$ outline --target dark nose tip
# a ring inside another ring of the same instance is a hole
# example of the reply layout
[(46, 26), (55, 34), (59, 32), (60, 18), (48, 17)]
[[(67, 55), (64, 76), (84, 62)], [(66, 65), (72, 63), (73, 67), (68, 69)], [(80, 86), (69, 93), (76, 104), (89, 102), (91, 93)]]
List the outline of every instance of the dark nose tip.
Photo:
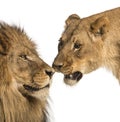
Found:
[(53, 77), (54, 71), (50, 71), (46, 70), (45, 72), (51, 79), (52, 75)]
[(53, 67), (56, 71), (56, 69), (59, 70), (61, 69), (63, 65), (62, 64), (58, 64), (58, 65), (54, 63), (53, 62)]

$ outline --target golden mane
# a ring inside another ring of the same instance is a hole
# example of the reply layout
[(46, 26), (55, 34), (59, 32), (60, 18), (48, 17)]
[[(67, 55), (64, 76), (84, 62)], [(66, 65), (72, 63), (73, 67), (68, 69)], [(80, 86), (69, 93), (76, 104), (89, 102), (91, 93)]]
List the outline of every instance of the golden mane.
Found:
[(51, 78), (53, 74), (54, 70), (41, 59), (38, 55), (35, 48), (35, 44), (30, 40), (24, 31), (19, 28), (4, 23), (0, 23), (0, 122), (47, 122), (48, 117), (47, 116), (47, 109), (46, 111), (47, 103), (47, 98), (49, 91), (49, 87), (51, 83)]

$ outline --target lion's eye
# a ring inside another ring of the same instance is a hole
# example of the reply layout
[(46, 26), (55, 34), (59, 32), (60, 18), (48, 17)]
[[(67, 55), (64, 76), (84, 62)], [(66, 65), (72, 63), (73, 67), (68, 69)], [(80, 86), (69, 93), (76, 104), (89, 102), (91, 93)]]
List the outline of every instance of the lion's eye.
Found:
[(78, 43), (75, 43), (74, 46), (75, 49), (79, 49), (82, 45)]
[(28, 60), (27, 55), (23, 54), (19, 56), (21, 58), (25, 60), (27, 60), (27, 58)]

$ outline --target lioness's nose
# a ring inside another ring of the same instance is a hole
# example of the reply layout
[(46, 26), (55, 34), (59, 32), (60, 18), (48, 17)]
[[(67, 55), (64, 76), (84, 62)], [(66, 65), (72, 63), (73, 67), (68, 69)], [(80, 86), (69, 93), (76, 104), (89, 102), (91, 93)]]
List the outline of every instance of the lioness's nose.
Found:
[(45, 70), (45, 73), (51, 78), (53, 76), (54, 72), (53, 70)]
[(56, 71), (60, 71), (61, 69), (64, 65), (65, 56), (64, 56), (63, 52), (60, 52), (56, 57), (54, 60), (54, 61), (52, 65), (52, 66), (55, 70)]
[(63, 65), (64, 64), (61, 64), (53, 63), (52, 67), (56, 70), (60, 70)]

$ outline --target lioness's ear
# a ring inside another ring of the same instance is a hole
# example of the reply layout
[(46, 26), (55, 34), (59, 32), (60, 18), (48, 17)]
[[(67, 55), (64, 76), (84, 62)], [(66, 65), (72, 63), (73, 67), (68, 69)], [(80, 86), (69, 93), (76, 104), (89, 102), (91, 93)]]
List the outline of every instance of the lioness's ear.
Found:
[(80, 18), (77, 14), (73, 14), (69, 16), (65, 22), (67, 26), (71, 24), (69, 23), (75, 22), (77, 19), (77, 21), (81, 19)]
[(108, 18), (103, 16), (104, 17), (101, 17), (96, 20), (90, 25), (90, 29), (91, 31), (95, 36), (99, 35), (103, 35), (104, 34), (108, 31), (109, 26), (109, 22)]

